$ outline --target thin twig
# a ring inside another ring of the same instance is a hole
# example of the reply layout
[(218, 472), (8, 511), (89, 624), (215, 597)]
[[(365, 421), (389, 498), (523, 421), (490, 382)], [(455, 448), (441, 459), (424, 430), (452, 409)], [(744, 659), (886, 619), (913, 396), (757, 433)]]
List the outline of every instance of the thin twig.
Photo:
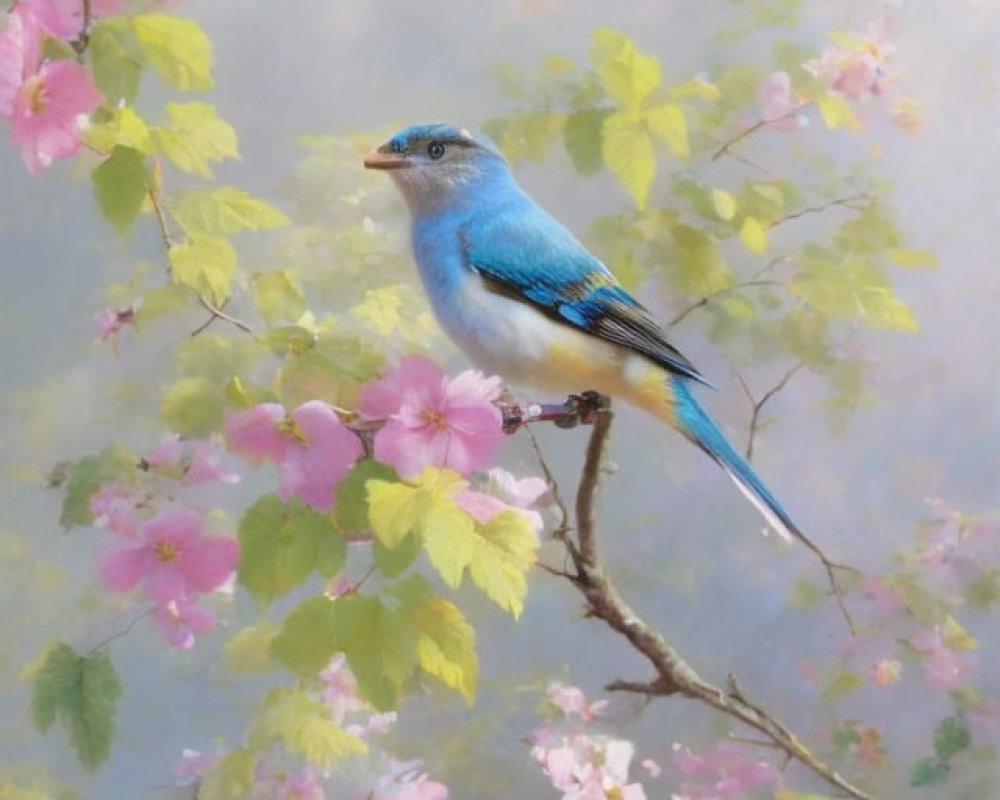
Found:
[(198, 297), (201, 305), (212, 315), (208, 320), (192, 331), (190, 335), (193, 337), (198, 335), (210, 325), (216, 318), (227, 322), (247, 333), (253, 333), (253, 329), (250, 325), (235, 317), (225, 312), (219, 307), (216, 306), (203, 295), (199, 293)]
[(600, 464), (612, 421), (610, 409), (606, 408), (598, 417), (591, 432), (576, 501), (578, 546), (569, 551), (577, 572), (568, 579), (583, 595), (587, 603), (587, 617), (600, 619), (628, 640), (653, 666), (656, 676), (651, 682), (640, 682), (619, 680), (608, 684), (607, 690), (637, 693), (648, 698), (678, 694), (706, 704), (763, 735), (765, 740), (802, 764), (830, 784), (856, 800), (875, 800), (874, 796), (855, 786), (818, 758), (783, 724), (761, 706), (749, 700), (732, 675), (726, 691), (703, 680), (666, 641), (628, 606), (607, 576), (598, 556), (596, 521), (593, 516), (594, 496), (598, 488), (601, 471)]
[(133, 619), (121, 630), (111, 635), (100, 641), (88, 650), (85, 654), (87, 656), (91, 655), (112, 642), (127, 635), (134, 627), (139, 622), (150, 615), (156, 610), (156, 606), (151, 606)]
[(790, 221), (795, 220), (807, 215), (821, 213), (832, 208), (840, 206), (846, 206), (854, 210), (859, 210), (851, 204), (859, 201), (869, 199), (870, 195), (866, 192), (862, 192), (851, 196), (835, 199), (824, 204), (812, 206), (808, 206), (795, 212), (783, 216), (772, 222), (769, 227), (772, 229), (780, 225)]
[(560, 512), (560, 520), (557, 530), (567, 532), (570, 518), (568, 508), (561, 494), (560, 488), (549, 465), (544, 457), (537, 439), (531, 427), (525, 426), (524, 429), (546, 481), (554, 504)]
[(710, 159), (713, 163), (718, 160), (729, 152), (735, 145), (767, 126), (775, 124), (794, 117), (801, 111), (811, 105), (811, 101), (800, 105), (783, 115), (772, 119), (762, 119), (753, 124), (739, 133), (739, 134), (723, 143), (713, 154)]
[(84, 54), (90, 43), (90, 31), (92, 20), (92, 0), (83, 0), (83, 18), (80, 29), (75, 39), (69, 42), (70, 45), (76, 54), (78, 62), (82, 63)]
[(772, 287), (781, 287), (785, 286), (780, 281), (772, 280), (761, 280), (751, 279), (718, 290), (705, 295), (695, 302), (680, 311), (666, 323), (667, 327), (672, 327), (677, 325), (693, 312), (719, 297), (747, 288), (767, 286)]
[(753, 457), (755, 436), (759, 430), (760, 416), (765, 405), (784, 389), (793, 377), (805, 366), (804, 362), (800, 361), (787, 371), (783, 377), (757, 401), (740, 373), (736, 373), (738, 379), (752, 406), (752, 412), (749, 429), (748, 440), (745, 450), (746, 461), (752, 461)]

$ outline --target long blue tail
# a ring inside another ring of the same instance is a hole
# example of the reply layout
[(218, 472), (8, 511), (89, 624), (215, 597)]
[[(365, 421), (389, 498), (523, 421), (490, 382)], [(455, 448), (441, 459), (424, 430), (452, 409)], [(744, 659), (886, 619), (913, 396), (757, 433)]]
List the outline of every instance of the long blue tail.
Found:
[(743, 493), (758, 509), (776, 532), (789, 541), (803, 536), (778, 501), (744, 458), (728, 440), (715, 422), (692, 395), (685, 379), (679, 376), (672, 376), (670, 380), (674, 398), (674, 407), (677, 425), (682, 433), (720, 465)]

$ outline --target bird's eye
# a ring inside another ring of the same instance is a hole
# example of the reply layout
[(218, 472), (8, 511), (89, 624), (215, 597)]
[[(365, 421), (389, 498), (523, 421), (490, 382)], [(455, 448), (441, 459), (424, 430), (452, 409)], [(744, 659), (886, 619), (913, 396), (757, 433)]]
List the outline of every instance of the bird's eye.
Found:
[(402, 141), (398, 139), (393, 139), (390, 143), (390, 147), (392, 152), (398, 154), (403, 152), (404, 148)]
[(433, 141), (428, 146), (427, 150), (429, 157), (433, 160), (438, 160), (443, 157), (445, 150), (445, 145), (438, 141)]

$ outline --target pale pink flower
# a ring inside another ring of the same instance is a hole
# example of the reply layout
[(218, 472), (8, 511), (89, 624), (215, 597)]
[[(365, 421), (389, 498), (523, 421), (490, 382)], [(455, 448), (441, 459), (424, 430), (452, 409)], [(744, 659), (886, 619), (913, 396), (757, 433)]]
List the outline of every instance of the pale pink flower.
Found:
[(647, 758), (642, 761), (641, 765), (652, 778), (658, 778), (662, 773), (662, 767), (654, 759)]
[(229, 448), (255, 459), (267, 458), (278, 464), (280, 477), (278, 495), (286, 501), (294, 495), (316, 510), (326, 511), (333, 507), (335, 500), (335, 487), (364, 452), (359, 438), (343, 425), (331, 407), (320, 401), (310, 401), (300, 406), (288, 417), (280, 404), (263, 404), (235, 413), (226, 420), (224, 428)]
[(33, 19), (18, 6), (6, 16), (5, 23), (0, 32), (0, 116), (8, 117), (13, 115), (18, 94), (24, 81), (36, 71), (40, 60), (41, 36)]
[(819, 58), (803, 63), (803, 68), (815, 77), (825, 80), (832, 89), (853, 100), (881, 94), (887, 84), (898, 77), (887, 72), (886, 65), (889, 55), (895, 50), (894, 46), (879, 37), (873, 30), (869, 30), (867, 37), (848, 49), (842, 49), (832, 45), (825, 48)]
[(360, 408), (369, 416), (388, 419), (386, 423), (375, 435), (374, 452), (377, 459), (394, 466), (403, 477), (412, 477), (428, 466), (448, 467), (464, 475), (486, 466), (493, 457), (503, 438), (501, 413), (494, 403), (502, 388), (498, 378), (486, 378), (479, 372), (467, 371), (449, 380), (438, 366), (428, 359), (411, 356), (402, 360), (396, 372), (361, 389)]
[(360, 738), (364, 738), (371, 735), (383, 735), (387, 733), (395, 726), (398, 721), (398, 716), (397, 712), (384, 712), (370, 715), (364, 723), (353, 723), (345, 726), (345, 730), (349, 733)]
[(902, 662), (896, 659), (886, 658), (881, 658), (873, 665), (872, 672), (874, 682), (880, 686), (884, 687), (893, 685), (899, 680), (902, 668)]
[(138, 531), (139, 521), (135, 515), (136, 504), (140, 501), (130, 489), (119, 484), (102, 484), (90, 499), (89, 506), (96, 525), (121, 536), (135, 537)]
[(446, 800), (449, 791), (446, 786), (433, 780), (425, 773), (421, 771), (423, 766), (420, 761), (400, 762), (390, 758), (386, 770), (378, 779), (374, 787), (367, 796), (372, 800)]
[(192, 749), (184, 748), (180, 758), (173, 767), (174, 773), (181, 785), (185, 785), (207, 774), (213, 770), (220, 764), (224, 757), (224, 753), (207, 753)]
[(580, 733), (569, 735), (556, 735), (541, 731), (536, 733), (537, 743), (532, 749), (531, 755), (550, 779), (554, 788), (563, 793), (563, 800), (603, 800), (609, 796), (644, 800), (645, 793), (640, 783), (628, 783), (628, 774), (635, 747), (629, 741)]
[(250, 795), (250, 800), (324, 800), (325, 794), (312, 767), (305, 767), (293, 772), (266, 764), (262, 758), (258, 762), (253, 786)]
[(172, 600), (157, 607), (154, 613), (154, 621), (161, 634), (170, 645), (178, 649), (189, 650), (194, 646), (197, 636), (212, 631), (215, 626), (215, 616), (213, 612), (187, 599)]
[(182, 445), (179, 434), (174, 433), (165, 433), (157, 446), (144, 457), (144, 461), (151, 467), (158, 468), (163, 468), (175, 466), (180, 462), (182, 455)]
[(321, 692), (321, 699), (332, 712), (333, 719), (338, 725), (342, 724), (347, 713), (366, 709), (366, 704), (358, 697), (356, 681), (354, 677), (346, 663), (346, 656), (342, 653), (336, 653), (327, 666), (318, 676), (323, 685)]
[(712, 750), (700, 755), (679, 744), (674, 745), (673, 759), (675, 767), (684, 779), (679, 792), (692, 800), (741, 800), (747, 796), (746, 792), (758, 787), (775, 784), (778, 774), (769, 762), (749, 760), (743, 748), (731, 742), (719, 742)]
[[(56, 38), (73, 39), (78, 37), (84, 27), (84, 13), (83, 0), (18, 0), (18, 5), (31, 15), (43, 31)], [(95, 19), (122, 13), (126, 10), (124, 0), (91, 0), (91, 17)]]
[(76, 155), (81, 145), (81, 118), (87, 118), (103, 101), (103, 96), (97, 91), (90, 72), (83, 66), (67, 60), (44, 63), (37, 73), (28, 77), (20, 87), (15, 98), (12, 122), (12, 139), (21, 147), (22, 157), (30, 173), (34, 173), (48, 167), (58, 158)]
[(792, 97), (790, 77), (787, 72), (781, 71), (772, 74), (761, 86), (758, 92), (758, 98), (762, 119), (766, 121), (779, 130), (790, 131), (795, 130), (798, 126), (798, 122), (794, 115), (798, 105)]
[(944, 688), (951, 688), (960, 684), (968, 678), (972, 670), (972, 664), (969, 658), (949, 647), (945, 641), (940, 629), (936, 627), (922, 630), (908, 639), (909, 644), (924, 656), (924, 667), (928, 681), (933, 685)]
[(112, 591), (128, 591), (141, 583), (149, 597), (160, 604), (184, 600), (198, 593), (212, 591), (222, 584), (235, 570), (239, 548), (233, 538), (206, 535), (202, 529), (201, 517), (191, 509), (175, 506), (163, 511), (140, 527), (135, 544), (108, 554), (99, 562), (99, 571), (106, 588)]
[(867, 578), (863, 588), (863, 594), (872, 604), (879, 616), (887, 616), (897, 613), (905, 607), (902, 591), (897, 587), (888, 584), (880, 578)]
[(585, 722), (591, 721), (607, 704), (607, 700), (601, 700), (588, 704), (586, 696), (580, 688), (556, 681), (550, 683), (546, 690), (547, 699), (566, 716), (576, 714)]
[(226, 471), (219, 464), (222, 454), (221, 443), (216, 438), (212, 438), (195, 442), (192, 448), (189, 463), (184, 473), (183, 484), (189, 486), (214, 482), (228, 484), (238, 483), (241, 479), (238, 475)]

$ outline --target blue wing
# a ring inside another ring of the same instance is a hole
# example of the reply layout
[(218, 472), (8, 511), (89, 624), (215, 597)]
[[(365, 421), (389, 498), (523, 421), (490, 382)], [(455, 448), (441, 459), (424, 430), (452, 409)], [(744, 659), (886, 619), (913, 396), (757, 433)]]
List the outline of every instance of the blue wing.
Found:
[(564, 227), (523, 194), (518, 203), (487, 216), (477, 217), (459, 230), (465, 264), (479, 274), (490, 289), (533, 305), (551, 318), (601, 339), (629, 348), (672, 372), (708, 384), (688, 359), (669, 343), (662, 329), (643, 306), (624, 289), (610, 271)]

